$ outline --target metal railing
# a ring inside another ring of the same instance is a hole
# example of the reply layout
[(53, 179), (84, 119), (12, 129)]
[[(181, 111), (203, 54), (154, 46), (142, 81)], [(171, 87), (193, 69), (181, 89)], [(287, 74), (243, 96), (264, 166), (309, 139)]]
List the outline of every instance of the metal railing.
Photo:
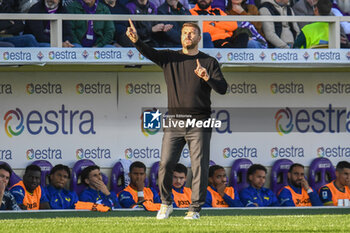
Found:
[[(229, 15), (225, 16), (198, 16), (186, 15), (182, 16), (168, 15), (109, 15), (97, 14), (93, 15), (89, 14), (0, 14), (0, 20), (50, 20), (50, 36), (51, 47), (62, 47), (62, 22), (65, 20), (83, 20), (106, 21), (126, 21), (130, 18), (134, 21), (187, 21), (198, 22), (198, 25), (202, 28), (203, 21), (243, 21), (256, 22), (254, 21), (263, 22), (325, 22), (329, 23), (329, 48), (338, 49), (340, 48), (340, 22), (346, 21), (350, 23), (350, 16), (260, 16), (233, 16)], [(199, 46), (203, 47), (202, 40)]]

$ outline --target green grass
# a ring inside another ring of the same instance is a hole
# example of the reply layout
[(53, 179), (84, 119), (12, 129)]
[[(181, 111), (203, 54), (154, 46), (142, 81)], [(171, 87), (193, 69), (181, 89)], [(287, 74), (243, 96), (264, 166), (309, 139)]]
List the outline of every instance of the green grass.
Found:
[(165, 220), (157, 220), (153, 217), (110, 217), (88, 218), (57, 218), (31, 219), (18, 219), (0, 220), (1, 232), (24, 232), (28, 233), (53, 232), (92, 232), (96, 233), (105, 232), (146, 232), (150, 233), (159, 232), (252, 232), (350, 232), (350, 215), (286, 215), (282, 216), (204, 216), (199, 220), (184, 220), (183, 217), (175, 217)]

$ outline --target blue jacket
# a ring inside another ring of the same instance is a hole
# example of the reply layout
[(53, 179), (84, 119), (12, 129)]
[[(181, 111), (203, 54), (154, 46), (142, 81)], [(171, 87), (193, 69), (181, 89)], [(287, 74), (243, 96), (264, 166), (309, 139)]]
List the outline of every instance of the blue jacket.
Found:
[(263, 187), (262, 188), (258, 190), (251, 186), (249, 186), (241, 191), (240, 196), (241, 201), (245, 207), (256, 207), (255, 203), (260, 207), (276, 206), (280, 206), (280, 204), (276, 196), (270, 189)]
[(79, 202), (78, 201), (78, 197), (77, 194), (73, 191), (69, 191), (65, 189), (58, 189), (51, 185), (46, 186), (48, 187), (44, 187), (47, 198), (49, 201), (50, 207), (53, 209), (75, 209), (75, 203)]
[[(284, 188), (279, 192), (278, 198), (281, 204), (281, 206), (295, 206), (291, 192), (288, 189)], [(323, 206), (322, 202), (320, 200), (316, 191), (312, 191), (314, 192), (308, 193), (312, 206)], [(301, 194), (302, 192), (302, 188), (294, 187), (293, 185), (289, 185), (296, 193)]]
[(0, 203), (0, 210), (21, 210), (19, 206), (17, 204), (15, 198), (9, 191), (5, 190), (2, 201), (2, 203)]
[[(132, 208), (135, 206), (136, 202), (135, 202), (132, 194), (124, 189), (119, 194), (120, 203), (123, 208)], [(159, 196), (156, 190), (152, 188), (148, 188), (152, 191), (153, 195), (153, 203), (161, 203), (160, 197)], [(142, 206), (144, 205), (142, 204), (141, 204)], [(145, 207), (144, 207), (144, 208), (148, 209)]]
[(79, 199), (81, 201), (86, 202), (90, 202), (98, 204), (103, 204), (112, 208), (113, 209), (117, 208), (121, 208), (119, 201), (116, 194), (115, 193), (111, 191), (110, 193), (111, 194), (107, 196), (105, 195), (100, 191), (95, 190), (91, 188), (87, 188), (80, 194)]
[[(230, 207), (243, 207), (243, 206), (239, 198), (239, 196), (236, 190), (234, 190), (234, 199), (232, 199), (229, 195), (225, 194), (223, 198), (223, 199), (229, 206)], [(207, 194), (205, 204), (204, 203), (203, 207), (213, 207), (212, 204), (212, 196), (210, 192), (210, 191), (207, 190)], [(213, 186), (209, 186), (216, 192), (217, 192), (217, 188), (216, 190)]]

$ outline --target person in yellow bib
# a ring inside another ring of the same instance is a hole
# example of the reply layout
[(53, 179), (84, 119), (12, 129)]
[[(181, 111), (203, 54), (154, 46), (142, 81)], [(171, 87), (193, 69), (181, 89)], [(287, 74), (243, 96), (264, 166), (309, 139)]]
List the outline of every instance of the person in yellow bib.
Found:
[[(329, 23), (325, 22), (315, 22), (304, 26), (301, 30), (294, 43), (293, 47), (296, 48), (312, 48), (313, 46), (320, 45), (328, 45), (329, 37)], [(315, 15), (322, 16), (326, 16), (330, 15), (332, 4), (330, 0), (319, 0), (315, 8)]]
[(208, 186), (207, 191), (206, 201), (203, 207), (244, 207), (240, 200), (237, 191), (232, 187), (227, 187), (227, 177), (225, 169), (221, 166), (217, 165), (214, 165), (209, 168), (209, 178), (208, 180), (210, 185)]
[(346, 161), (342, 161), (337, 164), (336, 169), (336, 179), (333, 181), (320, 188), (319, 194), (320, 198), (323, 203), (323, 205), (330, 206), (349, 206), (350, 192), (350, 187), (349, 189), (350, 181), (350, 163)]
[(46, 209), (50, 209), (50, 206), (44, 190), (40, 185), (41, 170), (39, 166), (33, 165), (29, 165), (26, 169), (23, 177), (23, 181), (20, 181), (11, 187), (10, 191), (15, 198), (16, 201), (20, 208), (24, 210), (33, 210)]
[(146, 210), (151, 211), (157, 211), (160, 209), (161, 201), (159, 196), (157, 192), (153, 188), (149, 188), (145, 187), (146, 171), (146, 166), (142, 162), (136, 161), (131, 164), (129, 170), (130, 184), (123, 190), (118, 194), (119, 199), (120, 203), (123, 208), (136, 208), (140, 207)]
[(312, 189), (305, 178), (304, 166), (298, 163), (294, 163), (290, 168), (288, 172), (288, 177), (289, 185), (288, 185), (281, 189), (278, 195), (278, 198), (280, 202), (281, 206), (294, 206), (298, 207), (315, 206), (322, 206), (322, 204), (318, 197), (317, 192)]
[(184, 208), (188, 207), (191, 203), (191, 196), (192, 192), (190, 188), (186, 187), (185, 188), (185, 184), (187, 176), (187, 169), (183, 164), (179, 163), (175, 166), (175, 168), (173, 174), (173, 185), (172, 189), (173, 203), (173, 207), (178, 208)]

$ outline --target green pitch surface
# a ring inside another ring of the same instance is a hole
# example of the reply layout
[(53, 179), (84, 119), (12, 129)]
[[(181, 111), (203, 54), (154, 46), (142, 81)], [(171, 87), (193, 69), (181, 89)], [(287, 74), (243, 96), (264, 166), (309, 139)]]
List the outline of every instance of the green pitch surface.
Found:
[(1, 232), (24, 232), (28, 233), (53, 232), (92, 232), (96, 233), (105, 232), (146, 232), (150, 233), (157, 232), (254, 232), (350, 232), (350, 215), (340, 215), (335, 214), (331, 215), (310, 215), (256, 216), (204, 216), (199, 220), (184, 220), (183, 217), (174, 217), (164, 220), (156, 220), (155, 217), (99, 217), (95, 218), (67, 217), (52, 218), (34, 219), (30, 218), (26, 219), (16, 219), (0, 220)]

